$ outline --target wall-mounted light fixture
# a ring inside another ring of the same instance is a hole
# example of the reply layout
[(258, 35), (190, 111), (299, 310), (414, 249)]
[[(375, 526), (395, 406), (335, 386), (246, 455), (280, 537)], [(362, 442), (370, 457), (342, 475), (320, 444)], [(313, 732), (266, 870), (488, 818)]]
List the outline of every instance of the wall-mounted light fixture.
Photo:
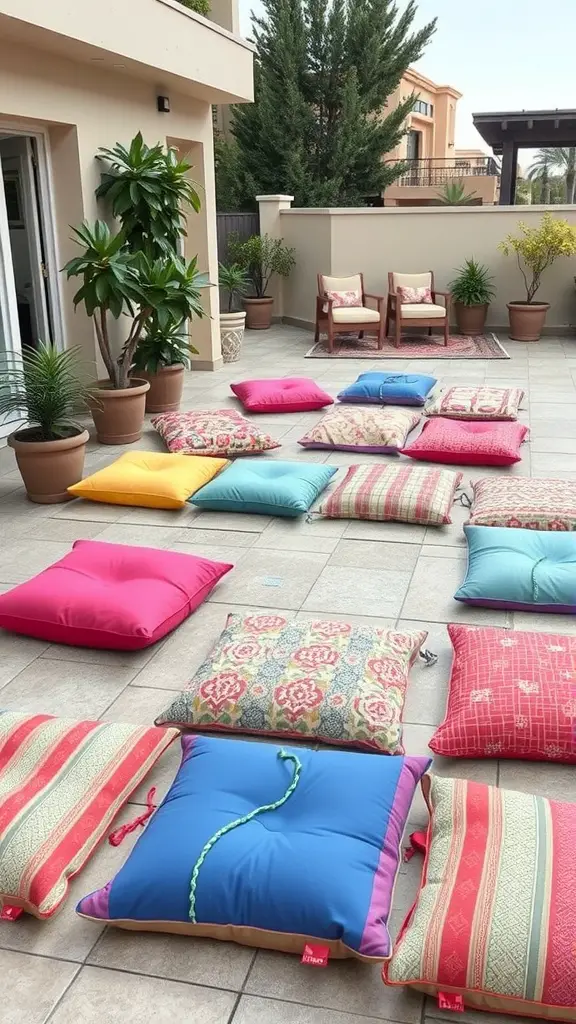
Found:
[(170, 113), (170, 100), (168, 96), (163, 96), (159, 95), (157, 98), (157, 108), (159, 112), (164, 113)]

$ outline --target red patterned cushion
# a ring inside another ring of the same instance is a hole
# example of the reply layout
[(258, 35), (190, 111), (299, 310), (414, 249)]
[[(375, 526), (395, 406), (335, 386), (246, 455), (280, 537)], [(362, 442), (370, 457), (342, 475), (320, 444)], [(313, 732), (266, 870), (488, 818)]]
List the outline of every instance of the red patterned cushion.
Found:
[(430, 287), (422, 287), (418, 288), (402, 286), (397, 287), (397, 295), (401, 304), (434, 304)]
[(511, 465), (521, 460), (520, 446), (529, 429), (524, 425), (516, 422), (460, 422), (449, 419), (437, 418), (425, 422), (422, 432), (408, 447), (401, 449), (401, 453), (412, 458), (448, 464), (499, 466)]
[(576, 481), (561, 479), (504, 477), (486, 477), (472, 483), (474, 495), (469, 522), (473, 525), (559, 531), (576, 531)]
[(433, 736), (430, 745), (433, 752), (447, 756), (515, 758), (576, 763), (576, 637), (566, 635), (512, 631), (489, 627), (485, 628), (451, 624), (448, 629), (454, 652), (445, 720)]
[(349, 467), (345, 479), (322, 503), (318, 510), (321, 515), (333, 518), (350, 518), (381, 521), (398, 521), (429, 525), (444, 525), (452, 522), (450, 515), (455, 493), (464, 474), (446, 470), (425, 467), (356, 465)]
[(327, 298), (331, 299), (333, 303), (333, 308), (344, 307), (358, 307), (362, 306), (362, 293), (356, 290), (338, 291), (328, 290), (325, 294)]
[(437, 394), (427, 403), (424, 411), (427, 416), (440, 416), (466, 420), (516, 420), (520, 404), (524, 394), (523, 390), (518, 388), (503, 388), (456, 386), (447, 389)]

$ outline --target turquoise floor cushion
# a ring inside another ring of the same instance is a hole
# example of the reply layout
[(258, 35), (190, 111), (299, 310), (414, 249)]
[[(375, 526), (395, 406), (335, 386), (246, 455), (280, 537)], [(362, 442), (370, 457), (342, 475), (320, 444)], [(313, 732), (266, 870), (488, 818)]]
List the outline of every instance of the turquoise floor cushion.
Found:
[(455, 599), (469, 604), (508, 609), (516, 609), (563, 613), (576, 611), (576, 534), (572, 532), (558, 532), (502, 527), (464, 526), (468, 548), (468, 566), (465, 580), (455, 595)]
[(295, 517), (306, 513), (337, 471), (336, 467), (307, 463), (273, 460), (264, 463), (259, 459), (243, 459), (234, 463), (218, 477), (196, 492), (189, 501), (193, 504), (204, 509), (252, 513), (289, 517)]
[(436, 384), (438, 379), (428, 375), (418, 374), (385, 373), (373, 371), (360, 374), (356, 381), (338, 394), (338, 400), (345, 403), (376, 404), (390, 404), (423, 406), (428, 396)]

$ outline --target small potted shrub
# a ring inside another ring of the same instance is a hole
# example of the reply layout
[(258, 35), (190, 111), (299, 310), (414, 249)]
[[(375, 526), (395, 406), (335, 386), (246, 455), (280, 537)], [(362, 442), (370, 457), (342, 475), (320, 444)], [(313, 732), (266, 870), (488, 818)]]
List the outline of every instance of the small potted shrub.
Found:
[(518, 225), (518, 236), (510, 235), (498, 246), (505, 255), (515, 254), (526, 290), (526, 298), (509, 302), (507, 306), (509, 312), (510, 330), (509, 335), (512, 340), (528, 342), (539, 340), (544, 326), (549, 303), (535, 301), (535, 296), (540, 287), (543, 274), (559, 257), (576, 255), (576, 227), (571, 225), (566, 221), (555, 217), (550, 213), (546, 213), (537, 227), (531, 227), (520, 221)]
[(59, 351), (52, 345), (39, 344), (37, 348), (25, 347), (20, 359), (14, 359), (2, 373), (0, 388), (0, 415), (26, 415), (28, 426), (20, 428), (9, 436), (8, 445), (14, 449), (17, 462), (29, 499), (37, 503), (48, 504), (63, 502), (72, 499), (66, 489), (82, 479), (86, 444), (89, 439), (88, 431), (73, 420), (72, 415), (83, 406), (87, 409), (90, 391), (80, 374), (79, 349)]
[(246, 311), (246, 328), (251, 329), (266, 329), (270, 327), (272, 318), (273, 297), (266, 295), (273, 274), (287, 278), (295, 264), (294, 249), (285, 245), (282, 239), (274, 239), (267, 235), (254, 235), (243, 241), (234, 238), (229, 241), (229, 252), (231, 257), (246, 273), (253, 290), (253, 296), (243, 298)]
[(246, 271), (236, 263), (228, 265), (219, 264), (219, 286), (228, 294), (228, 307), (226, 312), (220, 311), (220, 325), (221, 347), (223, 362), (228, 363), (238, 360), (241, 352), (246, 316), (246, 311), (232, 309), (236, 304), (235, 299), (242, 299), (250, 285)]
[(182, 333), (183, 323), (164, 330), (150, 326), (140, 340), (135, 351), (132, 368), (135, 375), (150, 382), (150, 390), (146, 393), (145, 412), (150, 413), (179, 411), (183, 391), (185, 370), (190, 367), (190, 353), (198, 354), (198, 350), (190, 343), (187, 335)]
[(489, 305), (496, 292), (492, 284), (493, 277), (489, 274), (488, 268), (472, 258), (466, 260), (463, 266), (458, 269), (456, 278), (450, 283), (450, 289), (459, 333), (469, 336), (483, 335), (487, 317)]

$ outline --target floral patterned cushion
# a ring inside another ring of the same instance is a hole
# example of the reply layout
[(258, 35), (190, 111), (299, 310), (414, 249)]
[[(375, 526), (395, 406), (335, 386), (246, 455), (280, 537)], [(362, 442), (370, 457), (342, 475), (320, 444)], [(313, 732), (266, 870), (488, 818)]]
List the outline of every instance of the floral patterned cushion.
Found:
[(472, 420), (517, 420), (519, 408), (524, 395), (523, 390), (518, 388), (500, 388), (456, 386), (446, 389), (435, 396), (426, 405), (424, 411), (427, 416), (439, 416), (457, 419)]
[(534, 478), (503, 478), (489, 477), (477, 480), (472, 484), (474, 496), (469, 521), (473, 525), (518, 528), (538, 530), (576, 531), (576, 482), (562, 479)]
[(334, 449), (368, 453), (378, 453), (395, 452), (404, 445), (408, 434), (420, 420), (420, 414), (407, 408), (384, 407), (360, 408), (345, 405), (335, 405), (298, 443), (307, 448)]
[(331, 299), (333, 303), (333, 308), (344, 307), (358, 307), (362, 306), (362, 293), (356, 290), (338, 291), (327, 290), (325, 294), (327, 298)]
[(358, 465), (349, 467), (344, 480), (320, 506), (318, 512), (327, 517), (416, 523), (426, 525), (441, 525), (451, 523), (450, 512), (455, 492), (464, 474), (447, 470), (406, 466), (384, 466)]
[(249, 453), (254, 454), (280, 447), (279, 443), (258, 428), (235, 410), (224, 409), (220, 410), (192, 411), (183, 413), (171, 412), (158, 415), (151, 420), (151, 424), (158, 432), (171, 452), (183, 454), (197, 454), (209, 456), (234, 456)]
[(422, 287), (418, 288), (403, 286), (399, 286), (396, 293), (402, 305), (407, 304), (434, 304), (430, 287)]
[(251, 615), (245, 618), (232, 613), (219, 640), (188, 686), (156, 721), (163, 725), (318, 740), (342, 746), (366, 748), (392, 754), (403, 753), (401, 719), (409, 670), (427, 636), (426, 632), (397, 632), (331, 621), (290, 621), (281, 615)]

